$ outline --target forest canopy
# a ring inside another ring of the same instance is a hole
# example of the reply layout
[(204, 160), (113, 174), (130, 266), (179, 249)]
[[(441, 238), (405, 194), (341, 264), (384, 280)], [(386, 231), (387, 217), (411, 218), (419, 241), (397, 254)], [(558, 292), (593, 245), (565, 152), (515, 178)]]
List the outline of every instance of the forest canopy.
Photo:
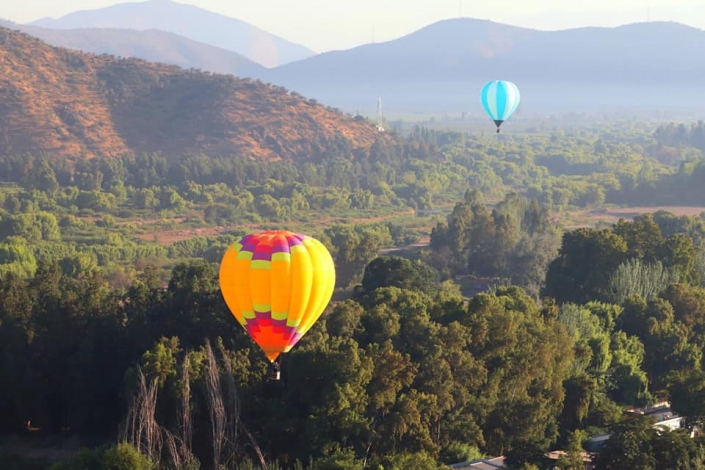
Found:
[[(565, 227), (559, 215), (617, 204), (705, 206), (702, 183), (705, 167), (694, 126), (684, 138), (667, 126), (652, 131), (615, 125), (610, 128), (518, 135), (496, 139), (416, 128), (396, 146), (377, 142), (366, 155), (354, 154), (342, 138), (329, 154), (263, 164), (240, 157), (185, 156), (175, 160), (153, 154), (111, 159), (19, 155), (0, 157), (0, 383), (0, 436), (0, 459), (22, 461), (13, 450), (19, 435), (78, 436), (88, 449), (59, 459), (52, 470), (107, 468), (129, 461), (129, 468), (208, 469), (223, 468), (340, 469), (433, 468), (474, 458), (505, 456), (511, 469), (546, 465), (545, 452), (564, 448), (575, 459), (591, 435), (613, 433), (597, 459), (598, 468), (638, 467), (639, 458), (694, 469), (705, 459), (701, 442), (682, 431), (661, 435), (626, 410), (666, 399), (692, 430), (701, 424), (705, 325), (705, 216), (680, 216), (661, 209), (597, 226)], [(337, 272), (336, 295), (320, 320), (283, 360), (281, 382), (266, 381), (267, 359), (228, 312), (217, 283), (217, 267), (226, 248), (246, 232), (286, 226), (320, 238), (334, 256)], [(187, 234), (174, 242), (161, 239), (167, 231)], [(624, 454), (619, 446), (638, 445), (639, 452)], [(663, 442), (676, 442), (668, 452)]]

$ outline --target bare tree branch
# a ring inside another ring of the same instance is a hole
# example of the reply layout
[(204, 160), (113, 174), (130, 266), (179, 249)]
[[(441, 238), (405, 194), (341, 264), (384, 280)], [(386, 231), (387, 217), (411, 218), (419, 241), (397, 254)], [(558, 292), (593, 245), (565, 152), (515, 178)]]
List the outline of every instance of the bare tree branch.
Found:
[(227, 416), (222, 397), (222, 392), (219, 373), (216, 360), (211, 346), (210, 341), (206, 340), (205, 348), (206, 352), (208, 365), (206, 369), (206, 395), (211, 421), (212, 440), (213, 450), (213, 468), (219, 470), (222, 456), (223, 446), (226, 440), (226, 428)]

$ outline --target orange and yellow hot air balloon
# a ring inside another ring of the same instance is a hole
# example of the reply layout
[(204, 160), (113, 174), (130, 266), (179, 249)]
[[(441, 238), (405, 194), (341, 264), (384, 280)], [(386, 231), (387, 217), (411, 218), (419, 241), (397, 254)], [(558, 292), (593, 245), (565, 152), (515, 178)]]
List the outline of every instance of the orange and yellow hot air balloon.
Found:
[(221, 291), (228, 307), (238, 321), (261, 348), (272, 364), (282, 352), (288, 352), (311, 327), (320, 316), (330, 301), (335, 285), (335, 267), (330, 253), (320, 241), (305, 235), (279, 230), (246, 235), (228, 248), (220, 264), (219, 279)]

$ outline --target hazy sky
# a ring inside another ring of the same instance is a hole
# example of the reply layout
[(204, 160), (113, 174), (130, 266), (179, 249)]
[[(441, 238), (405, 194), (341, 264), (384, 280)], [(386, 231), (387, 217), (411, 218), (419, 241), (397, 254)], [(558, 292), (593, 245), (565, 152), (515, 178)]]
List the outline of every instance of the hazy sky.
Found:
[[(561, 29), (583, 26), (610, 26), (643, 21), (674, 21), (705, 29), (705, 0), (178, 0), (228, 16), (235, 17), (290, 40), (307, 46), (318, 52), (334, 49), (344, 49), (373, 41), (380, 42), (407, 34), (435, 21), (459, 16), (462, 3), (462, 16), (479, 18), (539, 29)], [(99, 8), (122, 2), (117, 0), (0, 0), (0, 17), (19, 23), (25, 23), (47, 16), (58, 17), (74, 11)]]

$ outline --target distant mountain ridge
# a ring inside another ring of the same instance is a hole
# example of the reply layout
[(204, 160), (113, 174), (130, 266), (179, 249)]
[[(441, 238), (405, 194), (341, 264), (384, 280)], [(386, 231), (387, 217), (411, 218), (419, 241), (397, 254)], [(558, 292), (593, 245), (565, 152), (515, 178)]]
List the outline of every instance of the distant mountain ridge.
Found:
[(283, 85), (333, 105), (348, 109), (373, 103), (379, 94), (385, 97), (386, 109), (394, 108), (412, 111), (477, 109), (479, 90), (486, 81), (500, 78), (514, 81), (522, 92), (522, 103), (543, 109), (628, 106), (688, 106), (705, 97), (702, 81), (705, 76), (705, 31), (676, 23), (665, 22), (640, 23), (612, 28), (582, 28), (559, 31), (542, 31), (511, 26), (484, 20), (459, 18), (440, 21), (401, 38), (383, 43), (363, 45), (349, 50), (329, 52), (273, 69), (268, 77), (271, 82)]
[[(457, 18), (437, 22), (395, 40), (364, 45), (347, 50), (326, 52), (269, 69), (242, 64), (236, 58), (205, 60), (201, 58), (205, 53), (194, 48), (189, 61), (178, 61), (178, 54), (157, 53), (147, 37), (134, 40), (135, 56), (186, 66), (198, 62), (197, 68), (252, 77), (282, 86), (341, 109), (375, 115), (378, 96), (383, 96), (385, 113), (456, 113), (483, 114), (479, 101), (479, 90), (486, 81), (505, 78), (516, 83), (522, 94), (522, 101), (512, 120), (521, 119), (523, 114), (641, 109), (664, 109), (674, 113), (686, 109), (705, 112), (705, 87), (702, 83), (705, 72), (705, 31), (673, 22), (636, 23), (617, 27), (594, 27), (552, 31), (543, 31), (470, 18)], [(122, 33), (115, 32), (116, 39), (96, 40), (93, 49), (75, 43), (75, 47), (96, 52), (120, 53), (116, 43), (125, 40)], [(65, 38), (59, 40), (60, 31), (50, 34), (45, 31), (44, 36), (55, 43), (66, 44), (76, 40)], [(151, 0), (157, 5), (174, 5), (170, 0)], [(177, 39), (165, 40), (178, 51)], [(145, 56), (143, 51), (153, 51), (155, 56)]]
[(258, 78), (264, 76), (266, 68), (235, 52), (198, 42), (169, 32), (157, 30), (144, 30), (93, 28), (63, 30), (16, 24), (8, 21), (0, 20), (0, 26), (30, 34), (53, 46), (68, 48), (96, 54), (107, 54), (128, 58), (133, 57), (153, 62), (177, 65), (187, 69), (194, 68), (212, 72), (230, 74), (240, 77)]
[(286, 40), (240, 20), (215, 13), (192, 5), (179, 3), (171, 0), (149, 0), (142, 2), (121, 3), (99, 9), (77, 11), (56, 19), (52, 18), (44, 18), (30, 23), (28, 25), (56, 29), (115, 28), (124, 29), (149, 30), (156, 29), (184, 36), (193, 40), (228, 50), (236, 52), (265, 67), (273, 67), (312, 56), (315, 52), (303, 46)]
[(247, 79), (185, 70), (175, 66), (89, 54), (51, 46), (27, 34), (0, 27), (0, 154), (11, 155), (26, 153), (83, 157), (106, 156), (160, 152), (168, 158), (200, 153), (211, 156), (239, 155), (260, 160), (297, 159), (320, 156), (334, 142), (344, 141), (355, 149), (367, 149), (378, 140), (385, 142), (394, 137), (380, 132), (372, 125), (319, 104), (282, 88)]

